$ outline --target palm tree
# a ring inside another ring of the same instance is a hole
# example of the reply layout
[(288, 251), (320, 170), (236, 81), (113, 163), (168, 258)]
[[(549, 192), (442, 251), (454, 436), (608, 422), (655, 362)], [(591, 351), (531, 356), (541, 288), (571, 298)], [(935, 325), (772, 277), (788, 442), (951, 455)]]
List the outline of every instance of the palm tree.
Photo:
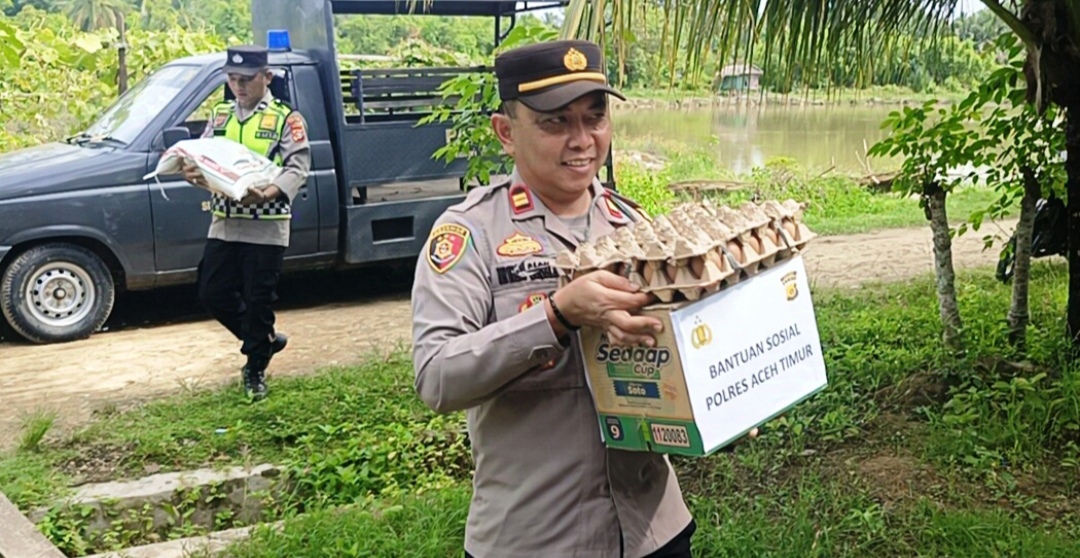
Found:
[[(897, 54), (898, 41), (904, 33), (935, 34), (944, 28), (956, 7), (958, 0), (835, 0), (828, 2), (797, 0), (645, 0), (661, 8), (670, 22), (670, 39), (663, 42), (665, 58), (672, 67), (680, 57), (678, 45), (685, 49), (683, 61), (693, 71), (706, 53), (714, 49), (722, 61), (744, 48), (754, 51), (760, 41), (767, 52), (775, 50), (783, 63), (784, 79), (789, 81), (797, 70), (805, 79), (839, 61), (868, 69), (877, 60)], [(1028, 101), (1041, 111), (1050, 101), (1061, 107), (1066, 115), (1066, 132), (1069, 289), (1066, 331), (1075, 348), (1080, 348), (1080, 0), (981, 0), (1024, 44), (1027, 54), (1025, 72)], [(639, 5), (632, 0), (570, 0), (560, 36), (591, 39), (604, 45), (618, 56), (626, 50), (624, 42)]]
[(76, 25), (83, 31), (88, 31), (115, 26), (119, 34), (118, 57), (118, 90), (121, 95), (128, 89), (128, 75), (126, 61), (126, 25), (124, 17), (125, 11), (131, 7), (130, 3), (124, 0), (65, 0), (58, 5)]

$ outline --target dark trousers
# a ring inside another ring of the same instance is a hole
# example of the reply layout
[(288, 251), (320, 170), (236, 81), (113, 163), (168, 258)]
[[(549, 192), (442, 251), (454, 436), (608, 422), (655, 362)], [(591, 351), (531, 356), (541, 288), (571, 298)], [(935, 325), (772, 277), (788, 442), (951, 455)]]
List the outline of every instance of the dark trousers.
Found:
[[(662, 547), (646, 556), (645, 558), (692, 558), (691, 549), (691, 539), (696, 530), (696, 522), (691, 520), (687, 527)], [(465, 551), (465, 558), (476, 558), (466, 551)]]
[(259, 370), (265, 369), (271, 359), (271, 341), (274, 334), (275, 315), (271, 304), (277, 300), (276, 290), (283, 267), (284, 247), (209, 239), (205, 246), (203, 258), (198, 269), (198, 284), (199, 298), (214, 318), (242, 342), (241, 353), (248, 357), (248, 367)]

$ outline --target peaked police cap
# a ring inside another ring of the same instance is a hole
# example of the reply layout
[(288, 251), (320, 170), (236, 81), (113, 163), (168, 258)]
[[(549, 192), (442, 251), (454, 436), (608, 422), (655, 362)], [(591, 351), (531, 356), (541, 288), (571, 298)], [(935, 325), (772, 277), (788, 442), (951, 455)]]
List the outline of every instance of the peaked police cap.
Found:
[(495, 61), (495, 70), (501, 101), (518, 100), (535, 111), (548, 112), (562, 108), (588, 93), (600, 91), (626, 100), (622, 94), (608, 85), (601, 50), (594, 42), (579, 40), (558, 40), (529, 45), (509, 50), (499, 55)]
[(264, 71), (268, 68), (268, 52), (266, 48), (254, 45), (240, 45), (227, 48), (226, 61), (224, 68), (225, 73), (234, 73), (247, 76), (252, 76)]

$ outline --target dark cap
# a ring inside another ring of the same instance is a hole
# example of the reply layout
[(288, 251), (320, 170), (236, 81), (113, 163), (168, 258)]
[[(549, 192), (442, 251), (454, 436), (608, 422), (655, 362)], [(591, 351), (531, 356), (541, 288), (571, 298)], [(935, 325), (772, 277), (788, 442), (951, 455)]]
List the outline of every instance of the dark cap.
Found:
[(559, 40), (529, 45), (506, 51), (495, 59), (495, 71), (498, 82), (499, 94), (502, 101), (517, 100), (536, 111), (547, 112), (564, 107), (584, 95), (597, 91), (608, 93), (625, 100), (622, 94), (608, 85), (601, 50), (595, 43), (579, 40)]
[(253, 45), (241, 45), (228, 48), (224, 70), (227, 73), (234, 73), (248, 76), (252, 76), (264, 71), (268, 68), (268, 52), (266, 48)]

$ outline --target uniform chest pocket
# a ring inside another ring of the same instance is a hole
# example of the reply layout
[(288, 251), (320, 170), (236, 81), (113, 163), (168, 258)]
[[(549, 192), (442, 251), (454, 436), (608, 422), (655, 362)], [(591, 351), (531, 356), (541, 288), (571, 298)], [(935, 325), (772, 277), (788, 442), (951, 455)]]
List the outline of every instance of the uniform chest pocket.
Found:
[[(548, 294), (558, 286), (557, 272), (551, 264), (552, 260), (536, 258), (508, 264), (497, 265), (493, 271), (493, 302), (496, 321), (502, 321), (545, 302)], [(576, 350), (566, 350), (553, 356), (551, 360), (535, 367), (507, 386), (507, 392), (513, 392), (581, 388), (585, 386), (584, 377)]]
[(553, 264), (554, 258), (544, 257), (533, 257), (517, 260), (496, 262), (491, 271), (492, 292), (495, 320), (504, 320), (544, 301), (549, 293), (558, 287), (558, 272)]

